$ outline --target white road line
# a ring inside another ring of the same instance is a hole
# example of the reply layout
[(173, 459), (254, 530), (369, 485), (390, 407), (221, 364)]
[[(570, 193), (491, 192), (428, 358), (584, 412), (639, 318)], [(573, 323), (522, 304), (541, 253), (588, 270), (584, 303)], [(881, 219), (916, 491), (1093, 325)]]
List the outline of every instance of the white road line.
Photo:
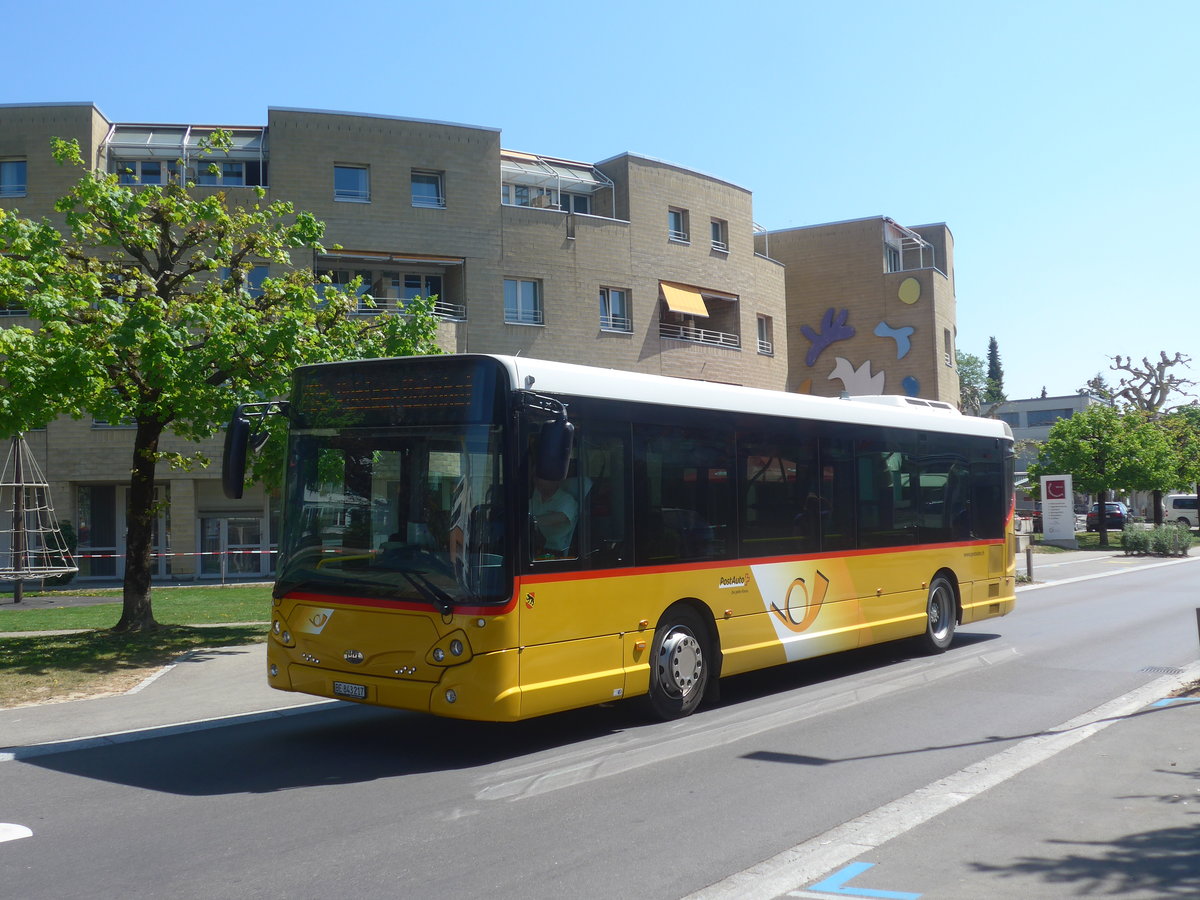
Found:
[(30, 837), (33, 835), (32, 830), (24, 826), (15, 824), (0, 822), (0, 843)]
[(851, 861), (1064, 750), (1183, 686), (1200, 678), (1200, 662), (1189, 665), (1181, 674), (1166, 676), (1032, 738), (1026, 740), (930, 785), (782, 852), (773, 857), (688, 896), (685, 900), (769, 900), (799, 889)]
[(1200, 557), (1185, 557), (1176, 559), (1142, 565), (1120, 571), (1108, 571), (1087, 575), (1028, 585), (1018, 586), (1016, 592), (1024, 592), (1049, 587), (1110, 577), (1131, 572), (1139, 572), (1155, 568), (1197, 562)]

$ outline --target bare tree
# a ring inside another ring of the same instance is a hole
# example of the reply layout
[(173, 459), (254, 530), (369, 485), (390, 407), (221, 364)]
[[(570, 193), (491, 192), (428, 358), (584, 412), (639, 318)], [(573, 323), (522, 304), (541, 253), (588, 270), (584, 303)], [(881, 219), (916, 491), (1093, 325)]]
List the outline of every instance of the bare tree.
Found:
[(1185, 388), (1196, 386), (1197, 382), (1169, 371), (1173, 366), (1181, 365), (1185, 367), (1192, 361), (1178, 351), (1172, 359), (1165, 351), (1160, 351), (1160, 359), (1152, 364), (1149, 358), (1143, 358), (1140, 369), (1134, 365), (1132, 357), (1113, 356), (1114, 363), (1110, 368), (1115, 371), (1128, 373), (1120, 377), (1119, 383), (1113, 391), (1113, 397), (1122, 399), (1133, 407), (1155, 415), (1160, 411), (1173, 393), (1192, 396)]

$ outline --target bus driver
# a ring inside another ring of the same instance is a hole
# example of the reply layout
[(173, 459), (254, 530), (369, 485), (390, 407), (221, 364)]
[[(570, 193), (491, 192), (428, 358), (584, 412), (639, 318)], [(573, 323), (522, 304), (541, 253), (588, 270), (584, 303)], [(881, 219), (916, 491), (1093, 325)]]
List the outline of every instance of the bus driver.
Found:
[(529, 504), (529, 511), (545, 544), (537, 556), (543, 558), (562, 558), (567, 556), (578, 516), (578, 500), (563, 487), (563, 483), (535, 477), (533, 490)]

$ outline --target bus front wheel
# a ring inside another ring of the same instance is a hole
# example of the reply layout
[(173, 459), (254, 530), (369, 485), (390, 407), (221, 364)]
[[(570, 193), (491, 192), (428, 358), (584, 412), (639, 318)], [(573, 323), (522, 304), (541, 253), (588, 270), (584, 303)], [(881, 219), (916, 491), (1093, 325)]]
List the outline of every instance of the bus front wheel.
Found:
[(689, 715), (697, 708), (704, 694), (710, 678), (712, 660), (707, 629), (698, 615), (690, 609), (680, 608), (668, 612), (656, 630), (652, 649), (649, 698), (651, 710), (660, 719), (675, 719)]
[(931, 653), (942, 653), (950, 646), (954, 634), (957, 616), (957, 607), (954, 587), (946, 576), (938, 574), (930, 585), (927, 603), (927, 619), (925, 632), (921, 639), (922, 648)]

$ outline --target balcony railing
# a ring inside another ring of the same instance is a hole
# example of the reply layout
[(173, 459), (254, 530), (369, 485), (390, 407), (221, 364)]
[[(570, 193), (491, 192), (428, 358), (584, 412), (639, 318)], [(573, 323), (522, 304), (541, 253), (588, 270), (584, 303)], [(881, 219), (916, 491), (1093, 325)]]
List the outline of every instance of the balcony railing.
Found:
[(610, 315), (601, 315), (600, 320), (601, 329), (608, 331), (628, 332), (632, 331), (632, 325), (631, 320), (628, 316)]
[[(352, 314), (360, 316), (369, 316), (384, 313), (404, 314), (404, 301), (396, 298), (373, 298), (375, 306), (360, 305)], [(432, 312), (439, 318), (451, 321), (465, 321), (467, 317), (467, 310), (466, 305), (439, 300), (434, 301)]]
[(544, 320), (543, 313), (540, 307), (532, 309), (506, 309), (504, 318), (505, 324), (536, 325), (544, 325)]
[(740, 348), (740, 340), (739, 335), (667, 323), (660, 323), (660, 337), (670, 339), (702, 344), (736, 349)]
[(757, 343), (758, 353), (764, 355), (773, 355), (773, 342), (766, 340), (758, 339)]

